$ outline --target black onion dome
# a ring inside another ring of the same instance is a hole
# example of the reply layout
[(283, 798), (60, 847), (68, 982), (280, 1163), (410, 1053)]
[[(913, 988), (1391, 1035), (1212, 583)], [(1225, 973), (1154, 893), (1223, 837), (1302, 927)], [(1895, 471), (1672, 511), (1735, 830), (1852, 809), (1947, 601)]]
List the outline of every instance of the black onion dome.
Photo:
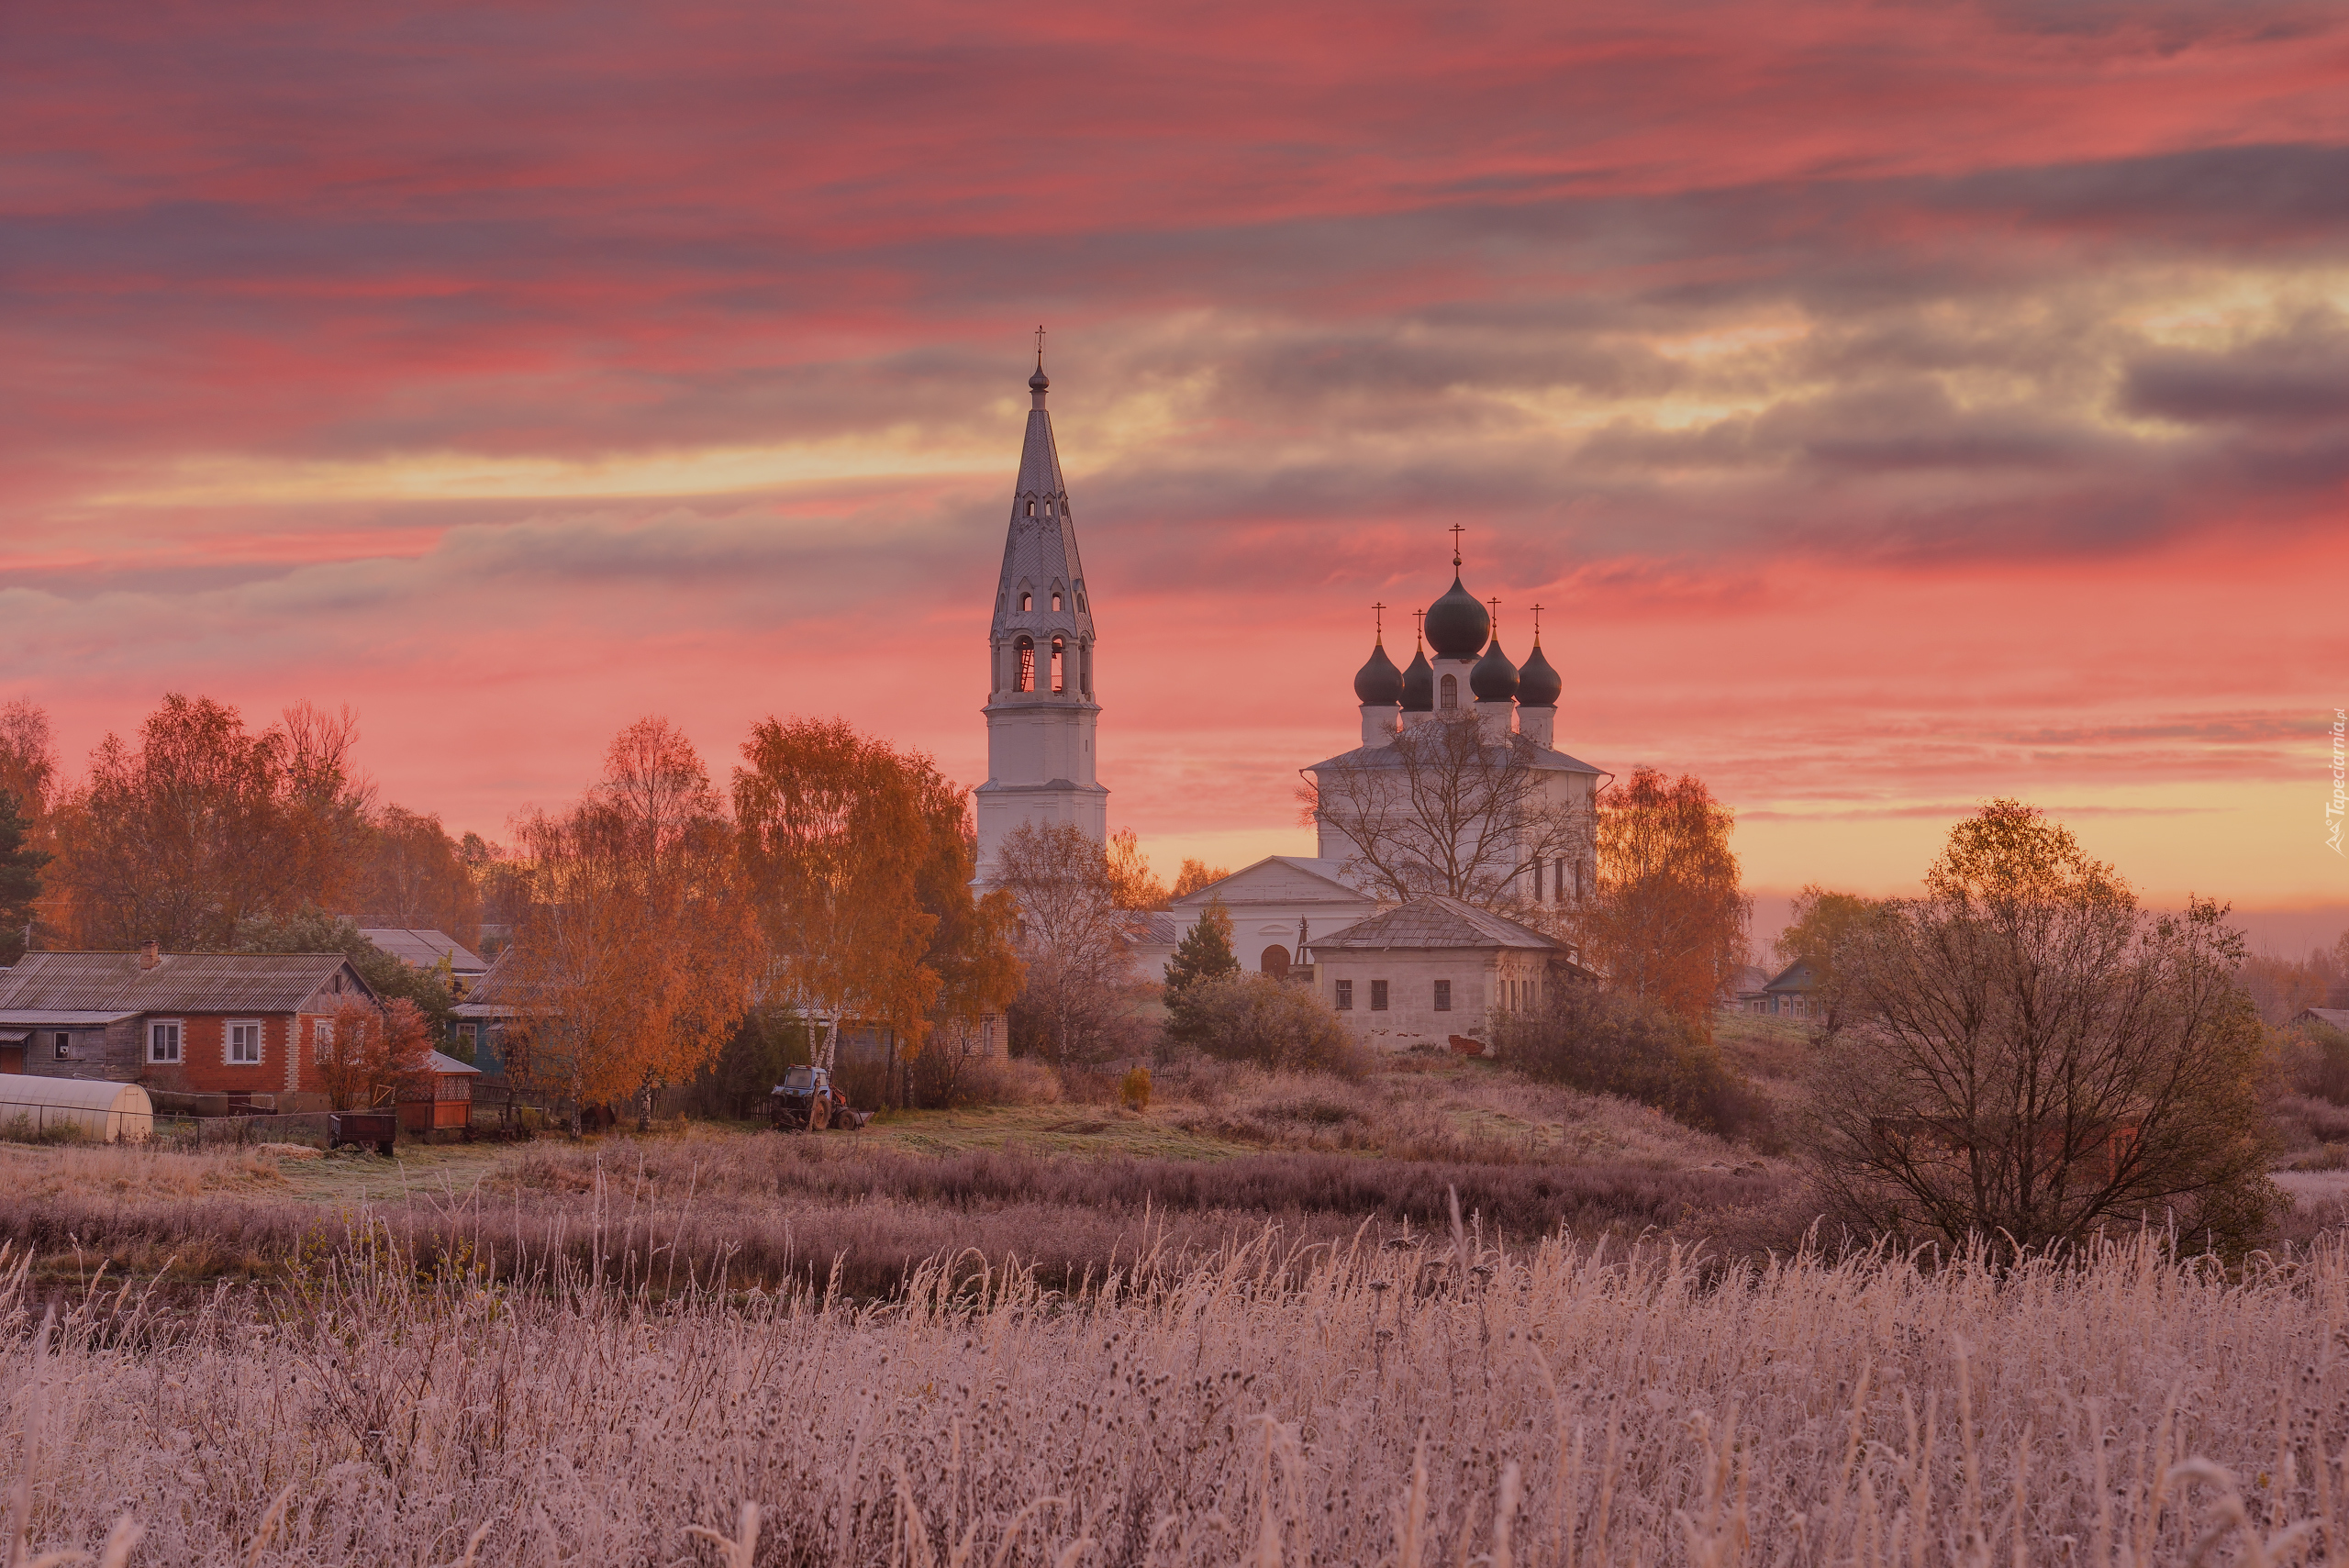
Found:
[(1364, 705), (1394, 706), (1401, 700), (1404, 688), (1404, 675), (1394, 664), (1381, 643), (1375, 646), (1373, 654), (1354, 677), (1353, 689), (1359, 702)]
[(1048, 390), (1050, 382), (1040, 365), (1028, 383), (1032, 392), (1042, 392)]
[(1517, 697), (1521, 706), (1553, 707), (1562, 692), (1563, 683), (1561, 675), (1549, 662), (1538, 641), (1519, 673)]
[(1437, 655), (1462, 658), (1475, 656), (1490, 635), (1490, 618), (1485, 606), (1465, 591), (1456, 573), (1453, 585), (1427, 610), (1423, 626), (1425, 638)]
[(1415, 658), (1403, 673), (1401, 685), (1402, 706), (1407, 712), (1433, 712), (1435, 699), (1434, 676), (1432, 669), (1423, 649), (1415, 653)]
[(1471, 671), (1470, 684), (1474, 695), (1480, 701), (1505, 701), (1516, 696), (1520, 684), (1519, 671), (1504, 653), (1496, 636), (1486, 651)]

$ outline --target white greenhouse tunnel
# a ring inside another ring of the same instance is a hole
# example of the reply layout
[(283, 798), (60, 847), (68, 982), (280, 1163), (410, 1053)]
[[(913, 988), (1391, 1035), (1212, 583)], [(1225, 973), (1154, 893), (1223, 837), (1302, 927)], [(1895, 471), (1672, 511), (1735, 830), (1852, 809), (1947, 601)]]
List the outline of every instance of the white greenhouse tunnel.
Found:
[(76, 1126), (85, 1137), (96, 1141), (143, 1141), (153, 1133), (153, 1106), (146, 1090), (138, 1084), (106, 1081), (56, 1078), (0, 1073), (0, 1126), (25, 1123), (36, 1133), (61, 1126)]

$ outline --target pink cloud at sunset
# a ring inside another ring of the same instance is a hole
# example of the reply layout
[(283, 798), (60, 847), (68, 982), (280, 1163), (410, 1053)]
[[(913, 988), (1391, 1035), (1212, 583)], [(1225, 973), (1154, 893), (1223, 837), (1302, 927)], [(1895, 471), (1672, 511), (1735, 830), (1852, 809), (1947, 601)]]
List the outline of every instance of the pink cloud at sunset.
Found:
[(1913, 882), (1952, 818), (1994, 795), (2046, 805), (2151, 894), (2273, 906), (2349, 904), (2349, 865), (2323, 846), (2332, 715), (2349, 699), (2342, 529), (2349, 453), (2349, 16), (2328, 5), (1752, 5), (1277, 8), (382, 6), (348, 14), (232, 4), (134, 17), (17, 8), (0, 21), (0, 694), (45, 705), (72, 759), (175, 690), (208, 692), (263, 719), (296, 698), (356, 706), (384, 795), (495, 837), (517, 807), (574, 794), (619, 725), (663, 711), (722, 769), (754, 717), (837, 713), (980, 779), (986, 623), (1022, 421), (1030, 328), (1049, 323), (1053, 414), (1101, 624), (1102, 779), (1158, 859), (1299, 851), (1295, 769), (1347, 743), (1375, 600), (1396, 647), (1447, 578), (1450, 524), (1466, 525), (1467, 578), (1521, 657), (1534, 602), (1566, 682), (1559, 743), (1602, 768), (1695, 771), (1737, 808), (1749, 883), (1891, 891)]

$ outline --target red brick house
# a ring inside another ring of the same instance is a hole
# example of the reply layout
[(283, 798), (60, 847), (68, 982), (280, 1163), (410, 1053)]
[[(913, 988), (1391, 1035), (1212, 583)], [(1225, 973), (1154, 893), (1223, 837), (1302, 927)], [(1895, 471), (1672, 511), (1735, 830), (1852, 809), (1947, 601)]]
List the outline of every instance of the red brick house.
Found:
[(285, 1094), (322, 1091), (317, 1050), (338, 1006), (354, 998), (375, 1004), (377, 997), (341, 955), (163, 954), (151, 945), (139, 952), (35, 952), (0, 973), (0, 1070), (37, 1075), (133, 1082), (168, 1091)]

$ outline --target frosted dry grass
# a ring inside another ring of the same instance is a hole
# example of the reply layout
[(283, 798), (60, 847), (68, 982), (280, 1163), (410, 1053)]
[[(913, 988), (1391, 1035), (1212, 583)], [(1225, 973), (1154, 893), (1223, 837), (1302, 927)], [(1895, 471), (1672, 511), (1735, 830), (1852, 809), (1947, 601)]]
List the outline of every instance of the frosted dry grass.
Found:
[(1320, 1074), (1268, 1072), (1243, 1064), (1203, 1063), (1161, 1074), (1163, 1104), (1152, 1112), (1184, 1129), (1271, 1147), (1315, 1150), (1361, 1149), (1408, 1158), (1475, 1161), (1579, 1159), (1685, 1168), (1735, 1156), (1731, 1143), (1670, 1119), (1650, 1106), (1477, 1067), (1453, 1071), (1390, 1072), (1356, 1084)]
[(177, 1152), (118, 1144), (66, 1144), (34, 1146), (0, 1143), (0, 1189), (20, 1198), (70, 1194), (110, 1198), (179, 1198), (275, 1186), (282, 1179), (275, 1158), (256, 1148), (199, 1152)]
[[(390, 1246), (357, 1247), (311, 1286), (271, 1297), (218, 1295), (193, 1316), (162, 1316), (128, 1286), (87, 1296), (42, 1350), (23, 1266), (0, 1285), (11, 1438), (0, 1473), (24, 1477), (35, 1547), (95, 1551), (126, 1518), (147, 1533), (136, 1562), (478, 1563), (1231, 1564), (1928, 1564), (2337, 1561), (2349, 1547), (2333, 1524), (2349, 1432), (2349, 1369), (2333, 1349), (2349, 1322), (2349, 1262), (2336, 1246), (2239, 1279), (2132, 1242), (2076, 1268), (1921, 1270), (1898, 1259), (1796, 1262), (1721, 1275), (1674, 1252), (1595, 1256), (1561, 1242), (1503, 1254), (1457, 1233), (1431, 1247), (1281, 1254), (1272, 1236), (1207, 1268), (1058, 1297), (970, 1259), (925, 1271), (908, 1298), (888, 1307), (716, 1295), (662, 1311), (584, 1274), (511, 1293), (459, 1266), (422, 1272)], [(30, 1465), (20, 1438), (42, 1405)]]

